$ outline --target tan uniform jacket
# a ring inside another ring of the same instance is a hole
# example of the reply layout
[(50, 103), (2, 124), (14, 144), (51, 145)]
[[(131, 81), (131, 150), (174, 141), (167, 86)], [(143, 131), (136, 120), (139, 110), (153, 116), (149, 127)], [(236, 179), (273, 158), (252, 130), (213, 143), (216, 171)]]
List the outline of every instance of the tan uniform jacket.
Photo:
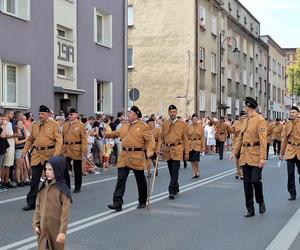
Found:
[(232, 141), (233, 146), (234, 146), (237, 138), (240, 134), (242, 128), (243, 122), (246, 120), (242, 119), (244, 120), (238, 120), (234, 121), (234, 122), (231, 128), (231, 133), (233, 134)]
[(81, 160), (83, 156), (87, 154), (87, 135), (84, 124), (77, 120), (73, 124), (69, 121), (65, 122), (62, 130), (63, 140), (62, 155), (66, 157), (68, 157), (75, 160)]
[(280, 141), (282, 140), (283, 134), (282, 135), (283, 129), (283, 124), (274, 124), (272, 131), (272, 137), (277, 140)]
[[(127, 123), (123, 123), (120, 129), (121, 130), (109, 132), (107, 135), (108, 138), (116, 138), (120, 137), (122, 144), (122, 150), (118, 159), (117, 167), (123, 167), (129, 167), (133, 169), (140, 170), (144, 170), (145, 168), (146, 161), (145, 150), (152, 155), (155, 149), (155, 143), (154, 138), (147, 124), (140, 120), (137, 120), (134, 124)], [(125, 149), (141, 149), (142, 147), (143, 151), (130, 151)]]
[[(49, 160), (53, 156), (61, 154), (62, 144), (62, 135), (59, 128), (59, 124), (55, 121), (48, 119), (45, 123), (37, 122), (33, 122), (31, 133), (24, 146), (23, 152), (26, 153), (31, 149), (33, 149), (31, 157), (31, 166), (35, 166), (39, 164), (39, 163), (44, 164), (44, 162)], [(54, 146), (51, 150), (46, 148)]]
[(152, 129), (150, 129), (150, 131), (152, 134), (154, 138), (155, 142), (155, 149), (157, 149), (159, 137), (160, 135), (160, 128), (155, 127)]
[(163, 158), (166, 160), (179, 160), (179, 161), (183, 160), (183, 150), (185, 153), (185, 157), (188, 158), (189, 156), (189, 148), (188, 131), (187, 124), (184, 122), (180, 120), (176, 120), (175, 122), (171, 122), (171, 120), (169, 120), (162, 123), (161, 133), (159, 139), (157, 151), (160, 151), (161, 145), (163, 148)]
[(230, 132), (230, 127), (224, 123), (217, 122), (215, 125), (216, 137), (219, 141), (225, 142), (227, 140), (228, 134), (230, 134), (231, 130)]
[(267, 143), (270, 144), (272, 143), (272, 138), (274, 123), (272, 122), (268, 122), (267, 127)]
[(204, 133), (204, 129), (202, 125), (196, 124), (198, 125), (191, 124), (189, 125), (188, 126), (188, 135), (190, 146), (189, 150), (191, 151), (194, 150), (200, 152), (201, 152), (205, 151), (205, 147), (206, 143)]
[(292, 121), (288, 121), (285, 126), (283, 139), (281, 147), (281, 155), (285, 155), (286, 160), (295, 158), (296, 156), (299, 160), (300, 158), (300, 119), (298, 118)]
[[(259, 166), (260, 159), (264, 160), (266, 159), (267, 147), (267, 123), (263, 117), (256, 113), (255, 114), (247, 118), (243, 124), (240, 135), (238, 137), (234, 149), (234, 154), (236, 157), (240, 151), (240, 158), (239, 162), (240, 166), (247, 164), (251, 166)], [(259, 143), (259, 145), (252, 146), (255, 143)]]
[(66, 234), (67, 230), (69, 216), (70, 204), (70, 199), (62, 192), (56, 187), (55, 182), (50, 184), (46, 183), (44, 188), (38, 193), (36, 201), (36, 209), (34, 214), (32, 228), (38, 227), (40, 229), (41, 233), (40, 237), (38, 237), (39, 249), (44, 250), (46, 245), (47, 239), (51, 249), (56, 250), (64, 249), (64, 244), (60, 244), (56, 243), (56, 238), (59, 233)]

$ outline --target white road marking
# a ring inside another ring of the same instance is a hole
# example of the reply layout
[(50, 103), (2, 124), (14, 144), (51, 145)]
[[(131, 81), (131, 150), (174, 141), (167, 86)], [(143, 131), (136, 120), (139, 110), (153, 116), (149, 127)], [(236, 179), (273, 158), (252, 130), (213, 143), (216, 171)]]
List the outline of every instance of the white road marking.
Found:
[(266, 250), (288, 250), (300, 232), (300, 207), (297, 211), (291, 218), (287, 223), (281, 230), (273, 240), (267, 247)]
[[(137, 202), (132, 202), (122, 207), (126, 209), (124, 209), (120, 212), (116, 212), (109, 210), (74, 222), (69, 224), (68, 234), (70, 234), (92, 226), (108, 220), (121, 215), (127, 213), (136, 209)], [(196, 188), (215, 181), (233, 174), (235, 173), (235, 169), (231, 169), (207, 178), (182, 186), (180, 192), (183, 193)], [(30, 249), (37, 246), (36, 242), (26, 245), (22, 247), (18, 247), (35, 240), (37, 238), (33, 236), (11, 244), (1, 247), (0, 246), (0, 250), (6, 250), (11, 249), (16, 247), (20, 250)], [(168, 197), (168, 192), (163, 192), (153, 196), (151, 199), (152, 204), (164, 199)]]
[[(82, 186), (87, 186), (96, 184), (104, 182), (112, 181), (113, 180), (117, 180), (117, 176), (113, 177), (110, 177), (105, 179), (83, 183)], [(16, 201), (26, 199), (26, 196), (20, 196), (18, 197), (12, 198), (0, 201), (0, 204), (5, 204), (7, 203)], [(158, 168), (159, 170), (167, 168), (167, 167), (168, 166), (164, 165)], [(130, 172), (129, 176), (133, 176), (135, 174), (131, 173)], [(74, 188), (74, 185), (72, 185), (72, 188)]]

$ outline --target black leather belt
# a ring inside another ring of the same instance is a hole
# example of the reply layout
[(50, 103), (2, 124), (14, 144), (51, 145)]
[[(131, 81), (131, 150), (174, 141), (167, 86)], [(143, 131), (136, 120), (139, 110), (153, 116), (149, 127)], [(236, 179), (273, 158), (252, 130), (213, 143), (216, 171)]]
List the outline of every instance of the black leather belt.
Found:
[(296, 143), (288, 141), (288, 144), (295, 146), (300, 146), (300, 143)]
[(193, 139), (189, 138), (190, 141), (196, 141), (201, 139), (195, 138), (197, 139)]
[(82, 144), (82, 142), (80, 141), (78, 142), (65, 142), (63, 143), (69, 145), (76, 144)]
[(226, 134), (224, 133), (218, 133), (221, 134)]
[(50, 145), (52, 146), (42, 147), (34, 147), (34, 149), (39, 150), (47, 150), (55, 148), (55, 145)]
[(174, 146), (181, 145), (181, 142), (178, 142), (169, 144), (165, 143), (165, 145), (169, 147)]
[(122, 149), (125, 151), (143, 151), (143, 148), (129, 148), (123, 147)]
[(254, 143), (244, 143), (243, 146), (245, 147), (258, 146), (261, 144), (258, 142)]

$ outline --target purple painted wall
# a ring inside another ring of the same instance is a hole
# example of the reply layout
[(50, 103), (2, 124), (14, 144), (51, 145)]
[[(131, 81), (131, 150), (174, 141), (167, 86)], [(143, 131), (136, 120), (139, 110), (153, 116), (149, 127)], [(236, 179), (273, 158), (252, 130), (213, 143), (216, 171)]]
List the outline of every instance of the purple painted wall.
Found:
[(51, 108), (54, 108), (54, 102), (53, 85), (54, 79), (53, 72), (54, 68), (53, 47), (53, 1), (42, 0), (40, 1), (31, 1), (31, 14), (29, 22), (18, 19), (0, 12), (0, 59), (9, 61), (14, 63), (27, 64), (31, 65), (31, 111), (37, 114), (39, 105), (43, 104), (47, 105)]
[[(113, 113), (115, 114), (124, 107), (124, 24), (124, 0), (87, 0), (83, 1), (78, 1), (77, 12), (78, 44), (77, 42), (78, 50), (78, 80), (77, 88), (86, 90), (85, 94), (79, 96), (79, 103), (78, 101), (79, 112), (85, 113), (88, 115), (94, 111), (94, 79), (113, 82)], [(112, 47), (111, 49), (94, 44), (94, 7), (112, 15)]]

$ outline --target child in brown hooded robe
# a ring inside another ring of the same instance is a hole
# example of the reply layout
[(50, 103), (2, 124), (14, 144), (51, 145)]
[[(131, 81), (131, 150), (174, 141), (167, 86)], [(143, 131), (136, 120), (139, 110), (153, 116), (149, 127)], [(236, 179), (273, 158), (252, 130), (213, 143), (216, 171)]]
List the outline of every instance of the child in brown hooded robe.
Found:
[(66, 159), (61, 156), (54, 156), (45, 165), (46, 180), (40, 188), (37, 196), (35, 213), (33, 219), (33, 230), (36, 236), (38, 236), (38, 246), (40, 250), (48, 249), (53, 250), (60, 250), (65, 248), (64, 244), (66, 235), (68, 222), (71, 198), (70, 190), (66, 183), (64, 176), (64, 172), (66, 165)]

